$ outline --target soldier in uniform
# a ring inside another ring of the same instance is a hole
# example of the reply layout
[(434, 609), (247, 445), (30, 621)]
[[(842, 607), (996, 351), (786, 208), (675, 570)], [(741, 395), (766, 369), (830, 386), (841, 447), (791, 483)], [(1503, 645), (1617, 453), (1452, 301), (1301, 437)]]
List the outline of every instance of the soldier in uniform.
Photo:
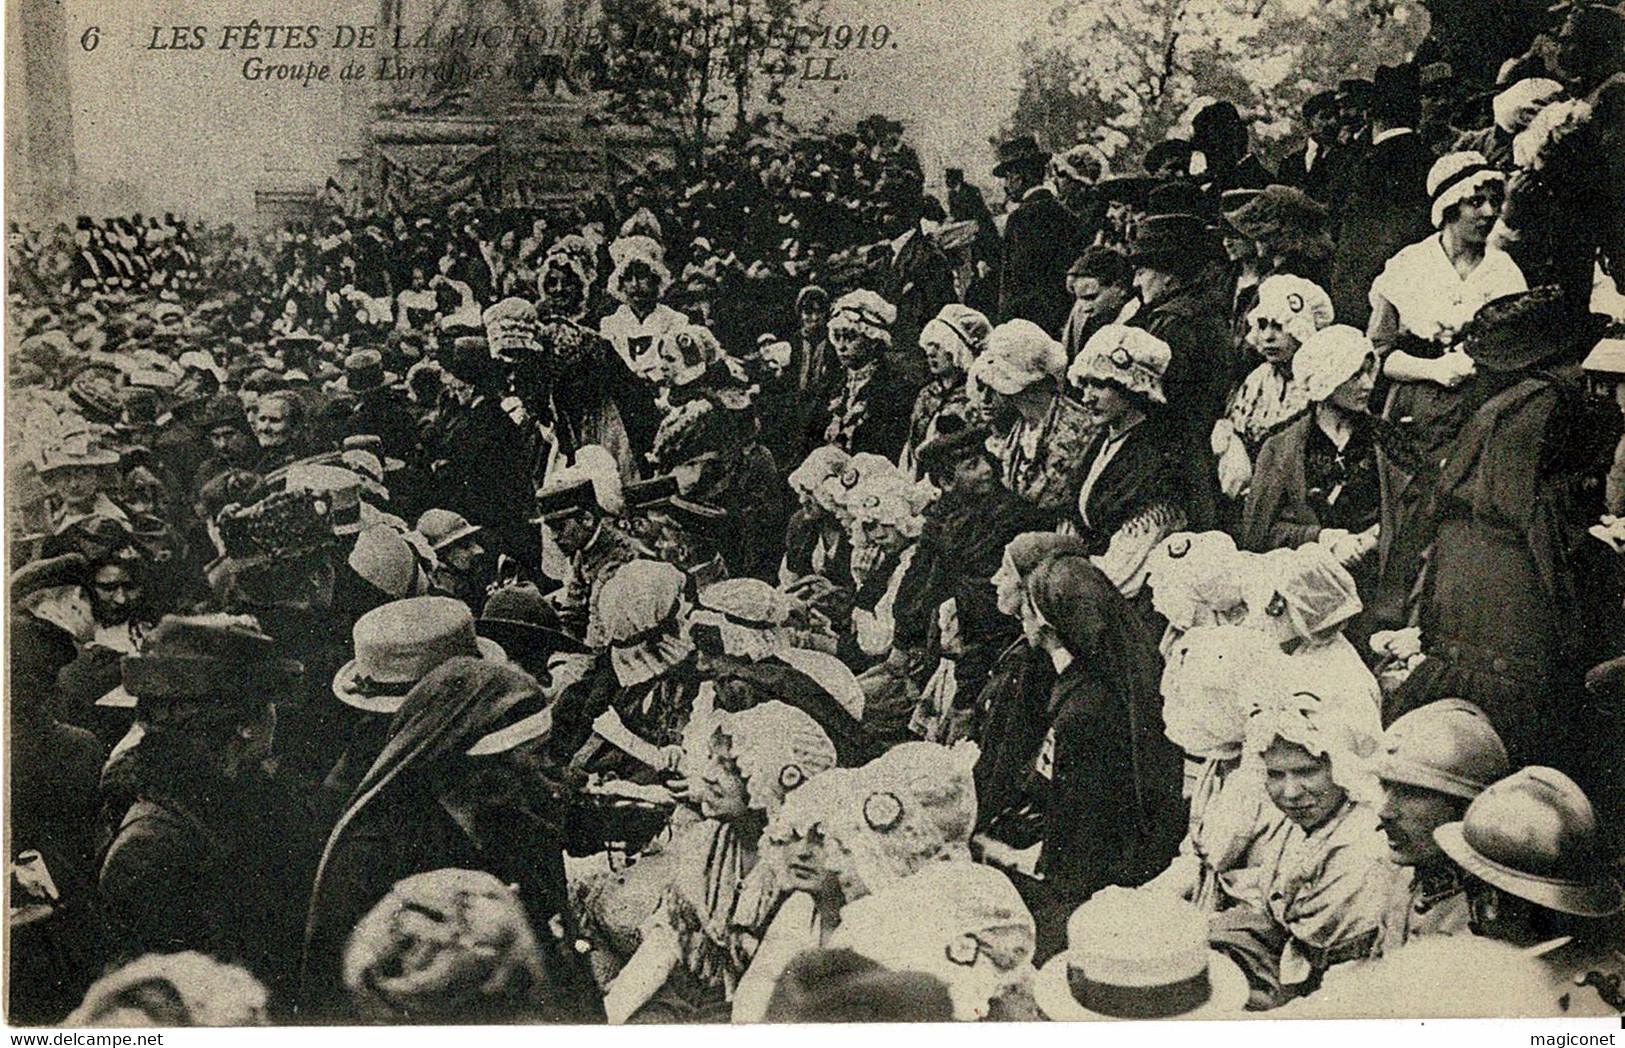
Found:
[(537, 495), (537, 516), (533, 522), (543, 524), (569, 563), (565, 584), (549, 596), (567, 633), (583, 639), (589, 647), (600, 651), (609, 645), (596, 612), (600, 588), (618, 569), (636, 558), (654, 559), (653, 552), (622, 528), (617, 519), (625, 512), (625, 497), (614, 460), (603, 447), (590, 445), (578, 451), (575, 465), (558, 470)]
[(1590, 801), (1571, 779), (1555, 769), (1531, 765), (1492, 785), (1469, 805), (1462, 820), (1440, 826), (1433, 835), (1444, 852), (1470, 875), (1465, 885), (1472, 933), (1514, 944), (1539, 957), (1548, 968), (1561, 1011), (1570, 1016), (1614, 1016), (1625, 1011), (1625, 893), (1617, 868), (1604, 856), (1598, 824)]
[(1461, 699), (1446, 699), (1421, 707), (1397, 719), (1385, 732), (1378, 771), (1385, 799), (1379, 814), (1379, 826), (1387, 838), (1395, 875), (1388, 905), (1380, 919), (1373, 954), (1387, 955), (1410, 941), (1425, 936), (1466, 934), (1470, 920), (1462, 870), (1447, 857), (1432, 835), (1437, 826), (1460, 821), (1471, 801), (1510, 771), (1505, 747), (1482, 710)]

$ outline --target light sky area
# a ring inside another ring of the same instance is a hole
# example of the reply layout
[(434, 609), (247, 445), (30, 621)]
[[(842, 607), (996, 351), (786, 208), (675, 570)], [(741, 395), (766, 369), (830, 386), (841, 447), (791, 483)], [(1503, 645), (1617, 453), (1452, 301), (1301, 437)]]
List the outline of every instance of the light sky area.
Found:
[[(368, 87), (250, 83), (240, 76), (245, 53), (208, 48), (198, 52), (148, 50), (153, 26), (207, 25), (218, 40), (218, 26), (240, 22), (250, 13), (291, 23), (371, 22), (379, 11), (375, 0), (284, 0), (251, 12), (238, 0), (64, 0), (79, 193), (88, 211), (171, 210), (216, 218), (249, 214), (255, 188), (321, 183), (340, 155), (357, 150), (368, 113)], [(870, 0), (828, 0), (827, 17), (832, 24), (888, 24), (895, 47), (843, 56), (844, 83), (792, 83), (788, 108), (793, 117), (804, 120), (828, 109), (852, 121), (874, 111), (904, 121), (932, 185), (939, 186), (944, 165), (964, 166), (969, 176), (992, 190), (990, 137), (1008, 115), (1015, 100), (1019, 43), (1033, 25), (1033, 0), (926, 0), (880, 3)], [(315, 52), (281, 52), (286, 60), (342, 60), (343, 55), (324, 48)], [(78, 46), (81, 36), (92, 24), (100, 29), (100, 45), (88, 54)]]

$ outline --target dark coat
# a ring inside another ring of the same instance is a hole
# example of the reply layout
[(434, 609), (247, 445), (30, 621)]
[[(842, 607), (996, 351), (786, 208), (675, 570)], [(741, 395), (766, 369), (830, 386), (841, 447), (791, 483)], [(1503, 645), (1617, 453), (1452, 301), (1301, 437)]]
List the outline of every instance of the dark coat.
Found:
[(1280, 163), (1277, 174), (1278, 183), (1299, 188), (1318, 199), (1325, 200), (1334, 166), (1330, 163), (1333, 151), (1322, 146), (1317, 152), (1313, 168), (1307, 168), (1307, 143), (1287, 155)]
[(895, 371), (888, 360), (881, 359), (875, 373), (859, 392), (856, 405), (849, 407), (843, 379), (832, 405), (832, 428), (855, 407), (862, 413), (852, 427), (839, 433), (833, 442), (853, 456), (861, 452), (873, 453), (895, 461), (907, 440), (912, 407), (919, 388), (905, 376)]
[(413, 412), (404, 395), (392, 389), (387, 388), (370, 391), (351, 400), (347, 416), (341, 424), (342, 436), (369, 434), (381, 438), (384, 451), (387, 456), (405, 461), (411, 459), (417, 440), (417, 423)]
[(359, 786), (333, 830), (315, 876), (306, 917), (301, 992), (305, 1018), (343, 1014), (342, 955), (350, 930), (401, 878), (448, 867), (483, 870), (513, 884), (531, 919), (554, 990), (548, 999), (558, 1005), (550, 1020), (582, 1022), (602, 1017), (597, 994), (592, 992), (580, 958), (573, 953), (573, 923), (566, 897), (557, 793), (512, 756), (471, 760), (464, 753), (478, 739), (519, 719), (539, 702), (534, 680), (517, 670), (470, 658), (455, 658), (431, 673), (408, 697), (392, 724), (390, 740)]
[(1436, 159), (1421, 135), (1412, 132), (1386, 139), (1341, 173), (1331, 198), (1338, 215), (1337, 249), (1333, 262), (1330, 292), (1338, 322), (1365, 330), (1371, 313), (1368, 296), (1371, 285), (1395, 252), (1426, 237), (1432, 230), (1425, 177)]
[(315, 816), (292, 799), (275, 780), (255, 775), (238, 781), (217, 780), (191, 788), (144, 788), (124, 818), (101, 866), (100, 889), (117, 955), (128, 960), (146, 953), (191, 949), (244, 965), (271, 990), (274, 1003), (287, 1004), (301, 933), (300, 901), (305, 897), (316, 863)]
[(1017, 318), (1027, 319), (1058, 339), (1074, 301), (1066, 289), (1066, 275), (1071, 264), (1083, 249), (1078, 221), (1045, 186), (1033, 192), (1007, 217), (1001, 254), (998, 323)]
[[(900, 585), (894, 611), (896, 646), (916, 650), (926, 644), (941, 604), (954, 599), (963, 654), (959, 660), (964, 682), (983, 681), (997, 654), (1015, 634), (1017, 624), (999, 611), (990, 578), (1000, 567), (1005, 546), (1020, 533), (1047, 529), (1053, 519), (1001, 486), (988, 494), (968, 498), (945, 495), (926, 510), (924, 527), (912, 561)], [(975, 697), (968, 687), (960, 702), (968, 702)]]
[(1280, 548), (1294, 548), (1317, 539), (1324, 525), (1310, 502), (1306, 485), (1305, 454), (1314, 423), (1312, 412), (1307, 412), (1271, 435), (1260, 450), (1247, 500), (1239, 542), (1243, 549), (1259, 552)]
[(978, 803), (978, 830), (992, 832), (998, 839), (1024, 849), (1038, 839), (1039, 825), (1020, 810), (1025, 800), (1024, 787), (1049, 725), (1049, 696), (1057, 676), (1048, 653), (1031, 647), (1024, 638), (1018, 638), (1001, 653), (977, 699), (977, 718), (983, 725), (977, 739), (982, 751), (974, 770)]
[(1223, 413), (1232, 386), (1243, 377), (1246, 363), (1231, 340), (1225, 322), (1229, 304), (1213, 291), (1217, 282), (1198, 278), (1145, 305), (1129, 322), (1168, 343), (1172, 355), (1163, 382), (1170, 417), (1198, 436), (1204, 447), (1213, 424)]
[(534, 496), (526, 455), (516, 453), (526, 445), (526, 435), (493, 397), (485, 396), (464, 410), (443, 414), (437, 451), (431, 465), (436, 481), (437, 505), (458, 511), (474, 523), (484, 526), (496, 525), (530, 509)]
[[(1097, 553), (1104, 553), (1113, 535), (1123, 526), (1148, 511), (1190, 512), (1190, 472), (1185, 452), (1166, 422), (1148, 418), (1133, 429), (1097, 479), (1087, 499), (1088, 524), (1084, 533)], [(1097, 434), (1085, 460), (1091, 464), (1105, 445), (1107, 433)]]

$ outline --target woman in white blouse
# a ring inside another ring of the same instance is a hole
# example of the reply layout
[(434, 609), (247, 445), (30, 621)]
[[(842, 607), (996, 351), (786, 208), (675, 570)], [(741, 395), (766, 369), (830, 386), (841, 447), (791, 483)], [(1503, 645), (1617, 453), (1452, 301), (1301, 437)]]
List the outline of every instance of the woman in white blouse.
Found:
[(1459, 332), (1483, 304), (1495, 298), (1527, 290), (1525, 278), (1510, 256), (1486, 243), (1505, 196), (1505, 175), (1487, 164), (1478, 152), (1459, 152), (1446, 155), (1434, 164), (1427, 179), (1433, 225), (1440, 231), (1396, 253), (1373, 283), (1369, 296), (1373, 312), (1367, 333), (1384, 359), (1383, 372), (1394, 384), (1386, 414), (1393, 422), (1410, 420), (1425, 432), (1444, 400), (1439, 391), (1456, 389), (1475, 373), (1472, 359), (1454, 347)]
[[(1482, 306), (1495, 298), (1527, 290), (1526, 279), (1511, 257), (1487, 242), (1505, 196), (1506, 175), (1488, 165), (1481, 153), (1467, 151), (1448, 154), (1433, 164), (1427, 179), (1432, 221), (1439, 232), (1396, 253), (1373, 283), (1368, 297), (1373, 309), (1367, 333), (1382, 359), (1382, 373), (1391, 383), (1383, 413), (1422, 470), (1434, 465), (1470, 413), (1468, 380), (1477, 372), (1471, 357), (1456, 346), (1460, 331)], [(1428, 479), (1412, 475), (1385, 459), (1382, 464), (1384, 493), (1378, 584), (1370, 610), (1377, 625), (1402, 626), (1427, 539), (1414, 524)]]

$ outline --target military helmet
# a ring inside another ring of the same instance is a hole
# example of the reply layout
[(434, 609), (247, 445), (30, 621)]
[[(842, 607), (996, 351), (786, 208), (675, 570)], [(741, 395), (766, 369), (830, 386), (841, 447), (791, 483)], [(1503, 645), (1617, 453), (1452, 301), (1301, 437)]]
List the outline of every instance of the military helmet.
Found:
[(1569, 777), (1554, 769), (1531, 765), (1491, 785), (1470, 804), (1462, 821), (1439, 826), (1433, 833), (1442, 850), (1469, 873), (1506, 892), (1555, 911), (1587, 917), (1606, 917), (1625, 909), (1625, 890), (1604, 857), (1597, 822), (1590, 800)]
[(1382, 781), (1407, 784), (1471, 801), (1493, 783), (1508, 775), (1510, 767), (1505, 746), (1481, 708), (1462, 699), (1446, 699), (1418, 708), (1398, 718), (1384, 732), (1377, 772)]

